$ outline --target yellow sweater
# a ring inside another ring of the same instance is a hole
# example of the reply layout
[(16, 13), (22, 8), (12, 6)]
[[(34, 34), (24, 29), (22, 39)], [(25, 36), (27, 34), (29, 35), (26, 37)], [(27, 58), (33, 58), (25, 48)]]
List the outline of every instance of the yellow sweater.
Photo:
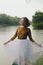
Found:
[(19, 28), (17, 29), (15, 34), (14, 35), (11, 39), (12, 40), (13, 40), (18, 36), (19, 39), (26, 39), (29, 34), (29, 30), (31, 29), (27, 28), (26, 28), (22, 26), (23, 27), (19, 26), (21, 27), (17, 27)]

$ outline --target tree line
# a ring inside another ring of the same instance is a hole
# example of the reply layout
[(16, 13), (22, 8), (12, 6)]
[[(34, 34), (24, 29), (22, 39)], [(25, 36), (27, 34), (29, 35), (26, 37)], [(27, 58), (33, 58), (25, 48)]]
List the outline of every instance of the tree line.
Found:
[(36, 11), (34, 15), (32, 17), (32, 25), (34, 29), (43, 29), (43, 12), (37, 11)]
[[(15, 26), (19, 25), (19, 22), (20, 18), (16, 16), (15, 17), (9, 16), (5, 14), (0, 14), (0, 27), (1, 25), (4, 26), (8, 26), (12, 25), (13, 26), (14, 25)], [(32, 17), (32, 23), (30, 22), (32, 25), (34, 30), (35, 29), (43, 29), (43, 12), (37, 11), (36, 11), (34, 15)]]
[(0, 14), (0, 25), (4, 26), (13, 25), (19, 25), (19, 22), (20, 18), (16, 16), (15, 17), (9, 16), (5, 14)]

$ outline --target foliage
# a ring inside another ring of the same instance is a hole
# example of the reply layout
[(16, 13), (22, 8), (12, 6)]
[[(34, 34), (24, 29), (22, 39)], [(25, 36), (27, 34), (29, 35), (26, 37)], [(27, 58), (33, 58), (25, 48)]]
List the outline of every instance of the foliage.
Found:
[(19, 22), (20, 18), (16, 16), (14, 17), (9, 16), (5, 14), (0, 14), (0, 25), (5, 25), (3, 26), (8, 25), (19, 25)]
[(35, 63), (32, 64), (34, 65), (43, 65), (43, 55), (35, 61), (37, 62)]
[(34, 15), (32, 17), (32, 25), (34, 29), (43, 29), (43, 12), (36, 11)]

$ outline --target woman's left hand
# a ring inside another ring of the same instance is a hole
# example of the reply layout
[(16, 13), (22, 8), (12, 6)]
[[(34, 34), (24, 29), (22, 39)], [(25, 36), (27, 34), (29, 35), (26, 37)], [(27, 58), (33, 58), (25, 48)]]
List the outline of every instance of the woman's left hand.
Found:
[(40, 45), (39, 43), (38, 46), (42, 47), (41, 43)]
[(35, 44), (36, 44), (40, 47), (42, 47), (42, 45), (35, 42)]

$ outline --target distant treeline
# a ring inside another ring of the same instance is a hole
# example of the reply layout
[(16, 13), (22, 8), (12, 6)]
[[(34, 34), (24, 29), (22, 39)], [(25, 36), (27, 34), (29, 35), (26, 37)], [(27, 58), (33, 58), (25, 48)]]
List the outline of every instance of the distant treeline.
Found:
[(5, 14), (0, 14), (0, 26), (3, 25), (1, 26), (6, 26), (10, 25), (8, 26), (13, 25), (19, 25), (19, 22), (20, 18), (16, 16), (14, 17), (9, 16)]
[(34, 15), (32, 17), (32, 24), (34, 29), (43, 29), (43, 12), (37, 11), (36, 11)]
[[(14, 26), (12, 25), (16, 26), (20, 24), (19, 23), (20, 18), (16, 16), (15, 17), (9, 16), (5, 14), (0, 14), (0, 26), (11, 26), (9, 25)], [(32, 23), (30, 22), (32, 25), (34, 29), (43, 29), (43, 12), (37, 11), (36, 11), (34, 15), (32, 17)]]

